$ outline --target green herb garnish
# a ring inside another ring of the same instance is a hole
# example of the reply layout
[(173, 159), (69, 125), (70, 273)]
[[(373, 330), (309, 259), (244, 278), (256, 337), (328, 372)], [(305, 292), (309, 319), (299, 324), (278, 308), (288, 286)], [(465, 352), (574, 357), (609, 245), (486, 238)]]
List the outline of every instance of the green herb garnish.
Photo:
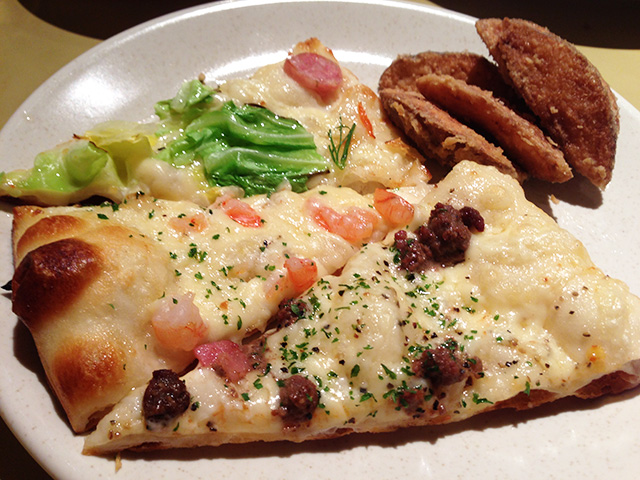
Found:
[[(342, 123), (342, 118), (340, 116), (338, 130), (338, 139), (337, 144), (334, 139), (332, 129), (329, 130), (328, 135), (330, 141), (329, 150), (332, 160), (339, 169), (343, 169), (345, 168), (352, 138), (356, 126), (355, 122), (349, 129)], [(346, 136), (345, 134), (345, 130), (347, 130)]]

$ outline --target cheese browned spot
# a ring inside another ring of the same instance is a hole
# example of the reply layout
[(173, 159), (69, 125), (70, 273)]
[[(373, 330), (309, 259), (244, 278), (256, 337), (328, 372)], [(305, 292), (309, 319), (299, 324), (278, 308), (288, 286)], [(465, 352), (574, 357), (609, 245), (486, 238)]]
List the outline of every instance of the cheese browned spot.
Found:
[[(44, 217), (26, 230), (19, 240), (16, 246), (16, 258), (21, 260), (25, 253), (40, 245), (71, 236), (83, 226), (83, 221), (76, 217), (69, 215), (60, 215), (53, 217)], [(42, 214), (42, 209), (37, 209), (36, 211), (30, 210), (26, 215), (37, 215)], [(30, 207), (20, 207), (22, 211)]]
[(71, 238), (61, 240), (41, 246), (27, 254), (17, 268), (13, 280), (13, 310), (25, 323), (31, 329), (36, 329), (42, 321), (49, 317), (60, 314), (74, 302), (102, 267), (100, 256), (96, 248), (81, 240)]
[(111, 389), (123, 380), (126, 370), (123, 366), (126, 358), (121, 345), (117, 345), (106, 336), (102, 335), (96, 335), (92, 337), (76, 337), (65, 343), (58, 349), (52, 362), (52, 377), (57, 384), (57, 391), (65, 403), (78, 404)]

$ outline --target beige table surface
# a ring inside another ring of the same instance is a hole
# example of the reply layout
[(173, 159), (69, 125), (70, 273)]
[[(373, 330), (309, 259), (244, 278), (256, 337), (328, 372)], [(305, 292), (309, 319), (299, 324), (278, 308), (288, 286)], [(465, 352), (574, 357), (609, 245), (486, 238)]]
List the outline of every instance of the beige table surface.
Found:
[[(60, 68), (107, 37), (127, 27), (177, 8), (198, 4), (199, 0), (140, 0), (132, 2), (114, 0), (94, 1), (76, 1), (0, 0), (0, 128), (36, 88)], [(420, 3), (439, 6), (478, 17), (505, 16), (526, 18), (547, 26), (553, 31), (573, 42), (596, 66), (613, 89), (640, 110), (640, 2), (633, 0), (620, 1), (616, 0), (575, 2), (562, 0), (529, 2), (442, 0), (434, 2), (424, 1)], [(4, 422), (0, 420), (0, 480), (50, 478), (21, 446)], [(126, 21), (118, 13), (118, 8), (127, 9)], [(8, 379), (3, 379), (2, 388), (10, 388)]]

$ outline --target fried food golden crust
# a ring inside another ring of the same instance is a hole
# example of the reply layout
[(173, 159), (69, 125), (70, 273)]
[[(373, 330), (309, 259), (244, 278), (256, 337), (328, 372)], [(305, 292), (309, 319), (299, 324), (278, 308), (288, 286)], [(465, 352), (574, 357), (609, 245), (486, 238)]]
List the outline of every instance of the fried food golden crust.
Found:
[(516, 168), (503, 154), (502, 150), (489, 142), (483, 137), (470, 128), (456, 120), (446, 112), (424, 98), (421, 94), (401, 89), (382, 89), (379, 93), (383, 107), (390, 118), (416, 145), (419, 151), (427, 157), (435, 159), (445, 166), (450, 167), (464, 160), (471, 160), (484, 165), (492, 165), (502, 172), (521, 180), (525, 178), (524, 174)]
[(447, 75), (470, 84), (492, 92), (494, 96), (498, 97), (519, 110), (527, 111), (526, 106), (512, 88), (506, 84), (498, 68), (483, 56), (477, 54), (465, 52), (440, 52), (429, 51), (411, 55), (399, 55), (383, 73), (379, 81), (379, 90), (387, 88), (396, 88), (411, 91), (417, 91), (416, 80), (422, 76), (428, 74), (436, 74)]
[(552, 144), (538, 127), (516, 113), (488, 91), (449, 76), (429, 74), (416, 79), (417, 88), (428, 100), (444, 109), (454, 117), (466, 124), (491, 135), (504, 150), (508, 157), (518, 164), (533, 177), (552, 182), (564, 182), (574, 177), (561, 151)]
[(526, 20), (506, 19), (481, 19), (476, 24), (477, 30), (499, 67), (503, 75), (523, 98), (529, 107), (539, 118), (542, 126), (560, 146), (568, 163), (598, 187), (603, 188), (609, 183), (614, 164), (619, 122), (618, 109), (614, 95), (597, 70), (573, 45), (542, 27)]

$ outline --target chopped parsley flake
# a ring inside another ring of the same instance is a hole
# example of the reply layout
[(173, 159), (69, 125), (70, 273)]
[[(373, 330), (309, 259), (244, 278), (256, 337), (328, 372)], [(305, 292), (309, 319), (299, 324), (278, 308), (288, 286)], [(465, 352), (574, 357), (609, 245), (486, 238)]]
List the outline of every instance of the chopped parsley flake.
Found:
[(394, 380), (398, 377), (397, 376), (396, 373), (391, 370), (386, 366), (383, 364), (381, 364), (382, 367), (386, 375), (390, 378)]
[(361, 396), (359, 402), (363, 402), (372, 398), (373, 398), (374, 401), (377, 402), (377, 400), (373, 394), (369, 392), (366, 392), (362, 395)]
[(194, 258), (200, 263), (202, 263), (208, 254), (206, 251), (199, 250), (196, 244), (192, 243), (190, 245), (190, 249), (188, 253), (188, 257), (190, 258)]
[(477, 392), (474, 392), (473, 394), (472, 401), (476, 404), (481, 404), (485, 403), (488, 404), (492, 404), (494, 403), (485, 398), (481, 398)]

